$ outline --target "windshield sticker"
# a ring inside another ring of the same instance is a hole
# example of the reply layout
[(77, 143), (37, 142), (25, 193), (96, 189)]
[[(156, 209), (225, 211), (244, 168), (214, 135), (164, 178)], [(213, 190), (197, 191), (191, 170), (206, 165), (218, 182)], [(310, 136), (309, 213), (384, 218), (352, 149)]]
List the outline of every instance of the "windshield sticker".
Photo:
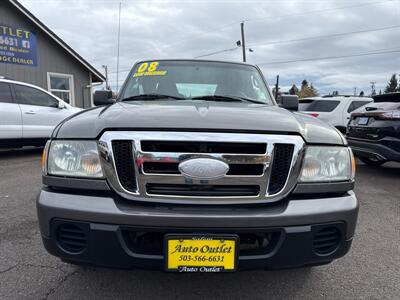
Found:
[(136, 73), (134, 73), (133, 77), (150, 76), (163, 76), (167, 74), (167, 71), (165, 70), (157, 70), (159, 63), (160, 62), (153, 62), (149, 63), (147, 62), (143, 62), (138, 68)]

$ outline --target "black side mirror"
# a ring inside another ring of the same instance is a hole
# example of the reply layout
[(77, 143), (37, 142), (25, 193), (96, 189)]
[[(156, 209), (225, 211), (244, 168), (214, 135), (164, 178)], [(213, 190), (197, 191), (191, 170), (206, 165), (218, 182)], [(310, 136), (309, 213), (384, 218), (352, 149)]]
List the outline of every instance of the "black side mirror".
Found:
[(280, 107), (290, 110), (294, 111), (298, 111), (299, 104), (299, 100), (297, 95), (283, 95), (282, 94), (281, 99)]
[(113, 100), (112, 97), (112, 91), (108, 90), (97, 90), (99, 91), (95, 91), (93, 98), (94, 105), (97, 106), (101, 106), (111, 104), (115, 102), (114, 98)]

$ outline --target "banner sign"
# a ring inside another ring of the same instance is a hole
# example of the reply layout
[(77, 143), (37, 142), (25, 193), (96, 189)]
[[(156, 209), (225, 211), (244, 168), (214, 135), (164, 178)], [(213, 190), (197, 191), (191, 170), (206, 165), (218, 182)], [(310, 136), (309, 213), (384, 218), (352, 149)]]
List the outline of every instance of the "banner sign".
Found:
[(0, 63), (7, 63), (16, 64), (35, 67), (37, 65), (36, 42), (36, 34), (32, 31), (28, 31), (24, 29), (3, 25), (0, 25)]

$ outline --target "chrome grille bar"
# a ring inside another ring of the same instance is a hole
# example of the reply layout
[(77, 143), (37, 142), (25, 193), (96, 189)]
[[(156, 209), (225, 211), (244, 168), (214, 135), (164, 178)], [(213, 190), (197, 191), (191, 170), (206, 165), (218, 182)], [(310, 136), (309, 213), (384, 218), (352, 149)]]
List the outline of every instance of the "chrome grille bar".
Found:
[[(173, 203), (208, 204), (268, 203), (276, 201), (286, 196), (294, 187), (300, 172), (302, 158), (304, 154), (304, 141), (300, 136), (292, 135), (251, 134), (237, 133), (182, 132), (134, 131), (107, 131), (100, 137), (99, 144), (102, 164), (107, 180), (113, 189), (120, 195), (125, 198), (139, 201)], [(142, 167), (144, 162), (164, 162), (179, 163), (187, 159), (200, 157), (217, 159), (229, 164), (264, 164), (263, 174), (259, 175), (226, 175), (222, 178), (204, 181), (188, 179), (179, 174), (146, 174)], [(265, 154), (207, 153), (161, 152), (142, 151), (141, 146), (142, 141), (204, 142), (231, 143), (264, 143), (267, 145)], [(146, 189), (146, 184), (197, 185), (212, 185), (216, 186), (233, 185), (257, 185), (261, 188), (259, 194), (254, 196), (225, 196), (211, 197), (147, 194)], [(134, 171), (136, 182), (137, 191), (129, 191), (123, 187), (117, 175), (112, 148), (112, 141), (128, 140), (132, 142), (133, 148)], [(268, 186), (275, 144), (292, 144), (294, 149), (288, 177), (284, 186), (277, 194), (268, 195)]]

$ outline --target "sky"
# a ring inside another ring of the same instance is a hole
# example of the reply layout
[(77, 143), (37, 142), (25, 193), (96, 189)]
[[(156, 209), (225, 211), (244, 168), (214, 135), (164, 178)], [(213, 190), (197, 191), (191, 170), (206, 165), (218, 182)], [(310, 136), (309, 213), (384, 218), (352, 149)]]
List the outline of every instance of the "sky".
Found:
[[(343, 95), (363, 91), (368, 95), (371, 91), (371, 82), (376, 82), (376, 91), (383, 90), (392, 73), (400, 74), (400, 0), (335, 0), (266, 0), (262, 1), (228, 0), (169, 1), (117, 0), (19, 0), (22, 4), (96, 68), (104, 74), (103, 64), (108, 66), (110, 86), (115, 90), (118, 82), (119, 88), (133, 65), (137, 60), (169, 58), (192, 58), (218, 52), (203, 58), (217, 60), (242, 61), (242, 51), (235, 43), (241, 38), (240, 23), (244, 21), (247, 62), (259, 65), (271, 86), (275, 84), (276, 77), (279, 73), (281, 90), (288, 90), (293, 83), (300, 87), (302, 79), (307, 79), (322, 95), (337, 90)], [(120, 50), (119, 71), (117, 75), (118, 13), (121, 2)]]

